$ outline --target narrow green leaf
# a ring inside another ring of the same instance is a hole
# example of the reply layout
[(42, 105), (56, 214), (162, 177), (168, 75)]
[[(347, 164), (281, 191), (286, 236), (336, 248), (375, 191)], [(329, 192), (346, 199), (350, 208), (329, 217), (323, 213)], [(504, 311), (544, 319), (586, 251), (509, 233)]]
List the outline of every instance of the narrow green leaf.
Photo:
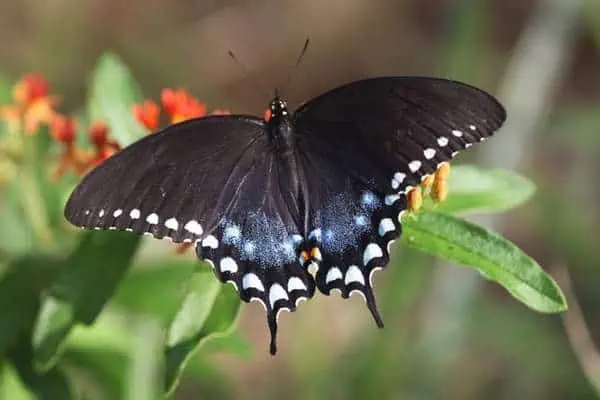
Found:
[(156, 400), (162, 397), (162, 388), (160, 382), (160, 374), (162, 371), (162, 361), (161, 352), (164, 338), (160, 323), (152, 317), (143, 317), (136, 321), (134, 334), (135, 340), (131, 352), (131, 358), (130, 369), (128, 377), (128, 382), (124, 390), (124, 399), (129, 400)]
[(34, 339), (35, 357), (41, 368), (48, 368), (53, 364), (61, 345), (75, 323), (92, 324), (95, 319), (114, 292), (117, 285), (126, 273), (140, 241), (140, 237), (124, 232), (85, 232), (79, 245), (67, 260), (63, 271), (54, 283), (43, 300), (42, 313), (35, 328)]
[[(173, 392), (189, 359), (199, 347), (210, 338), (228, 334), (233, 329), (239, 313), (240, 301), (237, 292), (229, 285), (223, 285), (217, 284), (216, 291), (216, 297), (212, 301), (208, 296), (201, 301), (199, 297), (205, 292), (190, 293), (189, 300), (184, 301), (180, 312), (174, 321), (169, 333), (168, 344), (166, 351), (166, 375), (165, 386), (168, 394)], [(209, 275), (216, 282), (211, 273), (202, 272), (197, 278), (198, 282), (193, 285), (196, 290), (209, 290), (213, 286), (204, 281)], [(202, 324), (194, 323), (194, 317), (204, 320)]]
[(451, 213), (504, 211), (517, 207), (531, 198), (535, 191), (535, 185), (528, 179), (510, 171), (494, 169), (486, 169), (464, 165), (454, 167), (449, 177), (449, 192), (447, 200), (436, 207), (436, 211)]
[(515, 245), (502, 237), (470, 222), (446, 214), (424, 212), (413, 218), (409, 217), (403, 219), (404, 232), (402, 238), (403, 243), (419, 250), (439, 256), (445, 259), (473, 267), (485, 277), (498, 283), (508, 290), (513, 296), (529, 307), (537, 311), (549, 313), (565, 311), (567, 307), (566, 300), (557, 284), (538, 264)]
[(133, 104), (141, 101), (141, 95), (137, 84), (131, 73), (118, 56), (112, 53), (105, 53), (99, 60), (91, 81), (88, 105), (88, 112), (90, 121), (104, 121), (110, 126), (112, 137), (116, 138), (121, 146), (126, 146), (141, 138), (144, 134), (144, 129), (135, 120), (131, 108)]

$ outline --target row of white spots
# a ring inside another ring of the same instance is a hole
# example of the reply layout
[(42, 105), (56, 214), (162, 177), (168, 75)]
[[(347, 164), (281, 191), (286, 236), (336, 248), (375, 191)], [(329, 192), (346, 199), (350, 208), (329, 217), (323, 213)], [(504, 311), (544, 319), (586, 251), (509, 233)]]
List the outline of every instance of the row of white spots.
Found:
[[(197, 235), (201, 235), (203, 232), (201, 225), (195, 220), (190, 220), (185, 224), (184, 229), (190, 233)], [(173, 217), (166, 219), (164, 226), (172, 230), (179, 230), (179, 223), (177, 219)], [(146, 218), (146, 222), (151, 225), (157, 225), (159, 222), (159, 216), (155, 213), (151, 213)], [(141, 210), (135, 208), (130, 211), (129, 216), (131, 219), (136, 220), (141, 217)], [(122, 209), (116, 209), (112, 214), (115, 219), (124, 214)], [(106, 213), (104, 209), (100, 209), (98, 213), (99, 218), (103, 217)], [(84, 215), (89, 215), (91, 210), (86, 210)], [(108, 229), (116, 229), (116, 227), (111, 227)]]
[(352, 264), (347, 270), (344, 278), (344, 276), (339, 268), (335, 266), (330, 268), (326, 276), (326, 284), (338, 280), (344, 279), (344, 284), (348, 285), (355, 282), (364, 285), (365, 283), (364, 277), (358, 266)]
[[(396, 172), (391, 181), (391, 185), (392, 189), (397, 190), (403, 182), (406, 176), (404, 173)], [(422, 167), (422, 162), (418, 160), (414, 160), (408, 163), (408, 166), (411, 172), (415, 173)], [(426, 148), (423, 152), (425, 159), (430, 160), (434, 158), (436, 154), (436, 150), (433, 148)], [(449, 143), (449, 139), (444, 136), (437, 137), (437, 142), (440, 147), (446, 147)], [(456, 137), (461, 137), (464, 135), (462, 131), (455, 129), (450, 132)], [(394, 202), (392, 199), (388, 199), (389, 195), (386, 199), (386, 204), (390, 205)], [(469, 129), (474, 131), (478, 128), (474, 125), (469, 125)], [(465, 148), (471, 147), (472, 143), (466, 143)], [(454, 157), (458, 152), (453, 152), (451, 157)], [(479, 141), (483, 141), (486, 137), (482, 137)]]

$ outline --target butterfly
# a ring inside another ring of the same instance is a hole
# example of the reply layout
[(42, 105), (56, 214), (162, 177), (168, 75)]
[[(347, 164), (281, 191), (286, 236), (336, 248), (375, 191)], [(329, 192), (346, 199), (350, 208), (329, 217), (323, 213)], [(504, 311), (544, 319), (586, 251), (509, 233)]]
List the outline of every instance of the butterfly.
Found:
[(199, 258), (211, 264), (219, 281), (232, 283), (243, 301), (258, 301), (265, 307), (271, 337), (270, 352), (275, 355), (278, 316), (282, 310), (295, 311), (300, 302), (311, 298), (317, 289), (326, 296), (338, 290), (345, 299), (354, 292), (362, 295), (378, 326), (383, 326), (373, 291), (373, 273), (389, 264), (391, 243), (402, 233), (401, 217), (407, 206), (407, 193), (461, 150), (484, 140), (500, 128), (506, 117), (505, 109), (494, 97), (479, 89), (456, 81), (425, 77), (381, 77), (362, 80), (338, 87), (309, 101), (291, 113), (283, 99), (276, 95), (270, 104), (268, 120), (246, 115), (210, 116), (178, 123), (146, 137), (120, 151), (90, 172), (75, 189), (66, 204), (65, 218), (76, 226), (91, 229), (114, 229), (172, 239), (175, 243), (193, 243)]

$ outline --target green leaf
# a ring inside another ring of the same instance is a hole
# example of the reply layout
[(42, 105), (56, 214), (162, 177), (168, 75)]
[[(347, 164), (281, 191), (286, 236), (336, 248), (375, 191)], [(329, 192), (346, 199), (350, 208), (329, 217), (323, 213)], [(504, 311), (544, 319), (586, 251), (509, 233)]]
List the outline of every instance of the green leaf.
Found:
[(53, 368), (43, 373), (38, 372), (32, 363), (33, 357), (31, 345), (27, 340), (27, 335), (21, 339), (19, 346), (12, 350), (9, 358), (13, 363), (22, 381), (29, 389), (34, 394), (36, 399), (45, 400), (51, 400), (60, 399), (68, 400), (76, 398), (66, 376), (63, 371), (57, 368)]
[(404, 232), (402, 238), (403, 243), (419, 250), (439, 256), (445, 259), (473, 267), (485, 277), (498, 283), (508, 290), (513, 296), (529, 307), (540, 312), (550, 313), (565, 311), (567, 307), (566, 300), (557, 284), (538, 264), (515, 245), (502, 237), (479, 226), (453, 216), (440, 213), (423, 212), (414, 217), (403, 218)]
[(126, 232), (85, 232), (79, 245), (67, 260), (63, 271), (52, 286), (43, 301), (42, 311), (34, 332), (34, 346), (36, 359), (42, 369), (52, 365), (65, 338), (75, 323), (92, 324), (95, 319), (114, 292), (117, 285), (126, 273), (140, 241), (140, 237)]
[[(175, 316), (185, 295), (191, 278), (198, 266), (197, 261), (169, 261), (162, 263), (155, 263), (147, 265), (138, 265), (124, 278), (112, 299), (115, 304), (137, 314), (149, 314), (159, 318), (164, 326), (168, 326)], [(153, 293), (161, 293), (161, 296), (154, 296)]]
[(484, 169), (472, 166), (462, 165), (453, 168), (448, 180), (449, 188), (448, 198), (436, 207), (436, 211), (451, 213), (503, 211), (517, 207), (531, 198), (535, 191), (535, 186), (530, 180), (510, 171), (494, 169)]
[(33, 396), (23, 384), (18, 377), (17, 374), (12, 365), (7, 362), (2, 367), (2, 379), (0, 382), (0, 399), (21, 400), (36, 400)]
[(111, 135), (124, 147), (144, 136), (144, 128), (136, 122), (131, 109), (133, 104), (139, 103), (142, 99), (138, 86), (131, 73), (118, 56), (112, 53), (105, 53), (99, 60), (91, 81), (90, 96), (88, 102), (89, 121), (105, 121), (111, 129)]
[(166, 354), (166, 391), (170, 394), (175, 388), (188, 361), (198, 347), (205, 343), (209, 338), (228, 334), (232, 329), (239, 315), (240, 301), (237, 292), (229, 285), (222, 285), (216, 281), (211, 271), (207, 269), (198, 270), (196, 275), (190, 284), (190, 291), (172, 324), (168, 334)]
[(40, 292), (51, 282), (58, 270), (58, 265), (54, 260), (46, 258), (36, 258), (28, 257), (12, 262), (0, 280), (0, 358), (16, 344), (19, 339), (28, 334), (34, 324), (39, 307)]

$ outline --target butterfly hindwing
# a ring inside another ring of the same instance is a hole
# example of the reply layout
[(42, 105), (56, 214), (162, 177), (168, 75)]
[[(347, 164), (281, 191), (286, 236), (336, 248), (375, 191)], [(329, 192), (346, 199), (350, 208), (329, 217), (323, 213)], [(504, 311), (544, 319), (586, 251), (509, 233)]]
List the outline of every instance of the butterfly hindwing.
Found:
[(313, 279), (298, 261), (298, 251), (303, 242), (302, 232), (284, 199), (289, 190), (279, 175), (274, 157), (267, 153), (260, 164), (249, 173), (244, 181), (238, 187), (230, 208), (225, 212), (215, 230), (197, 245), (197, 252), (200, 258), (210, 261), (219, 279), (223, 282), (231, 282), (239, 292), (241, 299), (247, 302), (255, 300), (261, 303), (267, 312), (268, 323), (271, 333), (270, 351), (274, 354), (276, 350), (277, 319), (281, 310), (294, 311), (301, 300), (307, 300), (313, 296), (315, 285)]
[(309, 231), (303, 254), (311, 256), (301, 260), (304, 264), (313, 263), (317, 270), (315, 275), (316, 285), (322, 293), (329, 295), (332, 291), (337, 290), (345, 298), (355, 292), (361, 294), (378, 325), (384, 326), (377, 309), (373, 292), (373, 275), (375, 271), (386, 267), (389, 261), (391, 243), (401, 235), (400, 217), (406, 208), (406, 195), (388, 196), (352, 177), (338, 164), (314, 153), (304, 153), (303, 169), (306, 173), (309, 196)]

